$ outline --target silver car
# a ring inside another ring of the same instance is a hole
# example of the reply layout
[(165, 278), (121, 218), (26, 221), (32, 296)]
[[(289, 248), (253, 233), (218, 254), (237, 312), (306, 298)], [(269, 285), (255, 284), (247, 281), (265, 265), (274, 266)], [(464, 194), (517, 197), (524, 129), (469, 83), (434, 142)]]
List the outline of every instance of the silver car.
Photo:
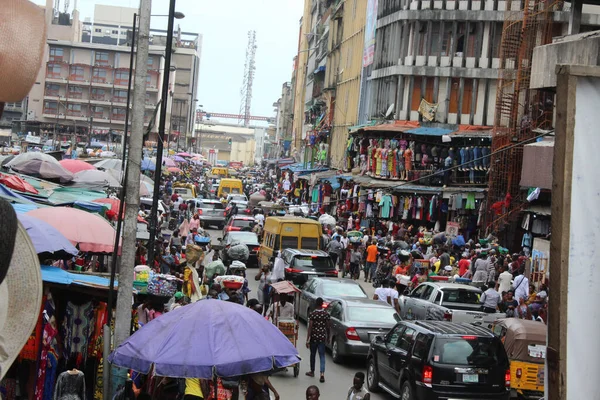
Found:
[(333, 300), (327, 307), (327, 311), (330, 315), (331, 330), (330, 341), (327, 346), (332, 351), (332, 358), (335, 363), (341, 362), (345, 356), (367, 357), (371, 341), (376, 336), (384, 336), (401, 318), (390, 305), (379, 300), (363, 299), (346, 299)]
[(211, 225), (219, 227), (217, 229), (223, 229), (226, 221), (226, 213), (224, 205), (218, 200), (201, 199), (195, 198), (197, 199), (187, 200), (188, 208), (192, 202), (203, 227), (207, 228)]

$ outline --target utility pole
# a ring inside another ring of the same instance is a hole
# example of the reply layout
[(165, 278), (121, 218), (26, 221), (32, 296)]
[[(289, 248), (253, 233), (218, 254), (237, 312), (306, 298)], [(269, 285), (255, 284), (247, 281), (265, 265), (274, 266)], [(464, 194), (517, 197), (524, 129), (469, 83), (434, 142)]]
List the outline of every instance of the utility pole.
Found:
[(155, 251), (155, 243), (158, 226), (158, 202), (160, 194), (160, 181), (164, 146), (165, 132), (166, 116), (169, 94), (169, 76), (170, 74), (173, 39), (173, 35), (175, 12), (176, 0), (170, 0), (169, 8), (167, 34), (165, 50), (165, 58), (162, 88), (161, 104), (159, 121), (157, 149), (154, 186), (153, 189), (153, 198), (150, 216), (149, 231), (150, 236), (148, 242), (148, 261), (153, 263)]
[[(137, 218), (139, 207), (140, 175), (140, 168), (143, 145), (144, 118), (148, 54), (149, 50), (149, 39), (151, 4), (151, 0), (140, 0), (139, 24), (133, 97), (132, 118), (132, 129), (129, 141), (129, 147), (126, 170), (127, 174), (125, 184), (126, 185), (124, 230), (119, 274), (114, 343), (115, 348), (130, 336), (131, 317), (131, 310), (136, 246)], [(125, 369), (125, 373), (118, 378), (123, 378), (127, 375)], [(113, 379), (113, 387), (115, 387), (116, 379)]]

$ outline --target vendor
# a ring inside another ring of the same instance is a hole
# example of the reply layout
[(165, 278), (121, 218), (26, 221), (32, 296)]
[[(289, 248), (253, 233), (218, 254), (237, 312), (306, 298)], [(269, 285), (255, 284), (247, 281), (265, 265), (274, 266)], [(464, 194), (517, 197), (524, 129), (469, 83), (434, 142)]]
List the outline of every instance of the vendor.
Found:
[(279, 302), (272, 304), (269, 308), (267, 315), (272, 321), (279, 320), (294, 319), (295, 310), (294, 309), (294, 305), (288, 301), (288, 297), (286, 293), (281, 293)]

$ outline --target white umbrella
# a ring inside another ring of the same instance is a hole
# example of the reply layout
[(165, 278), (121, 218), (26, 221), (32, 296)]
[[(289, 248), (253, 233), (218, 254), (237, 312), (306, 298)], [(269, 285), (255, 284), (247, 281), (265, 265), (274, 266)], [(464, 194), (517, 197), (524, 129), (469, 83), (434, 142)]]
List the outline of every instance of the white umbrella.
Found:
[(120, 188), (121, 186), (120, 182), (113, 176), (105, 171), (95, 170), (86, 170), (78, 172), (74, 175), (73, 186), (77, 187), (96, 188), (103, 188), (107, 187), (116, 188)]
[(122, 160), (118, 159), (105, 159), (93, 165), (98, 169), (102, 169), (106, 170), (111, 169), (119, 171), (121, 171), (122, 167)]

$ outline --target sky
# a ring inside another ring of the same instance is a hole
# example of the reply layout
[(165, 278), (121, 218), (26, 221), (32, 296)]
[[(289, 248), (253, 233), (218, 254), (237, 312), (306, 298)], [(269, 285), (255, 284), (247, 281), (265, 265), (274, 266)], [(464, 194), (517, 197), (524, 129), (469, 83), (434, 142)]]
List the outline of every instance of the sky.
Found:
[[(270, 117), (274, 117), (273, 104), (281, 95), (281, 88), (284, 82), (290, 81), (293, 67), (293, 58), (297, 52), (299, 24), (303, 9), (303, 0), (177, 0), (176, 10), (185, 13), (185, 19), (175, 21), (175, 27), (179, 22), (182, 31), (203, 34), (202, 50), (198, 86), (198, 104), (203, 105), (204, 111), (239, 114), (241, 99), (240, 91), (243, 81), (244, 65), (248, 30), (255, 30), (257, 39), (256, 68), (251, 111), (253, 115)], [(94, 4), (100, 4), (138, 8), (140, 0), (78, 0), (81, 21), (88, 17), (93, 20)], [(154, 0), (152, 4), (152, 14), (167, 14), (169, 2), (165, 0)], [(167, 17), (151, 17), (151, 27), (155, 29), (167, 29)], [(33, 0), (38, 4), (45, 4), (45, 0)], [(65, 2), (61, 0), (61, 10)], [(71, 0), (72, 7), (75, 0)]]

